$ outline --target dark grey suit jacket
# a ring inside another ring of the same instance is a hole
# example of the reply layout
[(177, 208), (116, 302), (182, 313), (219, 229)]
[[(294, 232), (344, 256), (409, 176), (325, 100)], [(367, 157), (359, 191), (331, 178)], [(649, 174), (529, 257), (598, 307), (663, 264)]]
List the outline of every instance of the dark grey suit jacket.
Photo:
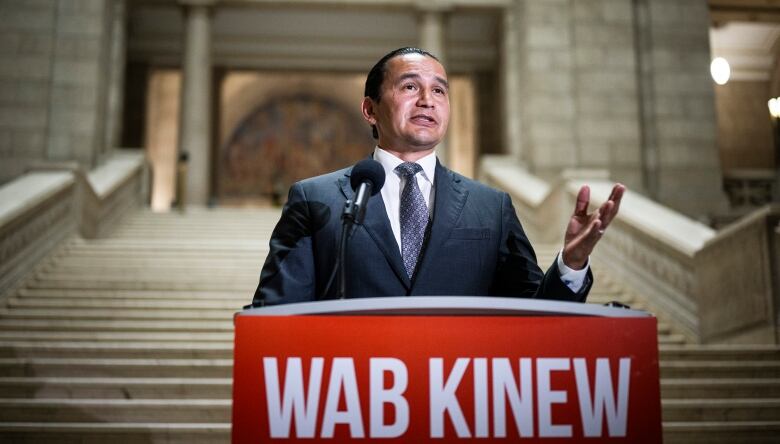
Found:
[[(413, 281), (408, 277), (380, 193), (368, 200), (365, 222), (354, 230), (346, 257), (349, 271), (348, 297), (436, 295), (487, 295), (584, 301), (593, 281), (590, 271), (581, 292), (572, 292), (561, 280), (555, 262), (544, 275), (537, 264), (535, 254), (522, 228), (508, 195), (446, 169), (437, 162), (435, 177), (435, 199), (432, 223)], [(324, 294), (336, 261), (344, 201), (354, 195), (349, 183), (351, 167), (336, 172), (298, 182), (292, 186), (287, 203), (270, 241), (270, 251), (263, 268), (252, 305), (259, 306), (334, 298), (337, 290), (335, 284)]]

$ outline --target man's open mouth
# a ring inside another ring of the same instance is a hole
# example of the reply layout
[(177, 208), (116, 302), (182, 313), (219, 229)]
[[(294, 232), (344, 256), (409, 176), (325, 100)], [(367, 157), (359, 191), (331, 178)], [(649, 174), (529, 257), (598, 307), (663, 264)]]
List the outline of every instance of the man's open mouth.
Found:
[(437, 122), (433, 117), (425, 115), (415, 115), (410, 119), (414, 122), (419, 124), (428, 125), (435, 125)]

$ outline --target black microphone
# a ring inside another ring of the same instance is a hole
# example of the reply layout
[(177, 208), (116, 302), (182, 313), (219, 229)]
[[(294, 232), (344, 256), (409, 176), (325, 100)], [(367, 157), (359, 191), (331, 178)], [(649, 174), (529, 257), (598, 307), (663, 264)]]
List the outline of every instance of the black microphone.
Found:
[(386, 175), (384, 169), (380, 163), (371, 159), (364, 159), (356, 164), (351, 173), (350, 182), (351, 186), (355, 192), (355, 198), (347, 202), (344, 211), (343, 218), (347, 219), (354, 223), (361, 224), (365, 216), (365, 209), (369, 197), (378, 193), (384, 184)]

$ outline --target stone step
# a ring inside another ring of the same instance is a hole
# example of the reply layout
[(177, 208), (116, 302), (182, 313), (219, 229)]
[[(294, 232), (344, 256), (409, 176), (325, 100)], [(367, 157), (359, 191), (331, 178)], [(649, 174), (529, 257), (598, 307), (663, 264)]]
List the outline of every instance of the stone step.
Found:
[(761, 443), (772, 444), (777, 444), (780, 433), (780, 421), (682, 421), (678, 422), (664, 421), (663, 426), (664, 444), (735, 444), (750, 443), (757, 444)]
[(263, 252), (267, 252), (269, 247), (267, 241), (262, 241), (252, 245), (225, 245), (215, 244), (207, 248), (182, 242), (180, 245), (170, 244), (155, 249), (155, 245), (146, 245), (128, 244), (134, 247), (128, 247), (124, 245), (98, 244), (67, 246), (60, 249), (51, 257), (56, 260), (66, 260), (70, 258), (79, 259), (93, 259), (99, 257), (119, 258), (124, 257), (132, 258), (169, 259), (179, 256), (186, 260), (205, 259), (203, 253), (218, 260), (244, 259), (260, 257)]
[(763, 345), (686, 345), (682, 346), (664, 346), (659, 348), (659, 355), (661, 359), (668, 360), (692, 360), (696, 359), (705, 360), (718, 360), (722, 359), (731, 360), (736, 360), (743, 359), (756, 361), (761, 360), (775, 360), (780, 361), (780, 347), (772, 345), (765, 346)]
[(251, 297), (257, 285), (257, 278), (243, 282), (232, 282), (215, 280), (209, 281), (185, 282), (175, 282), (113, 281), (108, 281), (60, 280), (35, 280), (28, 283), (28, 288), (41, 289), (69, 289), (106, 290), (141, 290), (162, 292), (171, 290), (176, 291), (196, 291), (203, 290), (216, 291), (223, 290), (227, 292), (246, 291)]
[(233, 242), (246, 240), (255, 241), (269, 238), (271, 234), (272, 230), (246, 229), (242, 227), (236, 227), (234, 232), (221, 231), (204, 228), (200, 229), (196, 227), (192, 227), (175, 232), (169, 231), (156, 231), (149, 229), (142, 229), (124, 230), (119, 233), (112, 233), (111, 240), (116, 241), (143, 239), (146, 241), (157, 240), (168, 242), (178, 242), (191, 240), (197, 242), (209, 241), (210, 242), (216, 241)]
[(46, 264), (60, 265), (71, 263), (75, 265), (83, 264), (88, 265), (101, 262), (114, 265), (119, 264), (122, 260), (126, 260), (128, 265), (139, 264), (149, 264), (153, 266), (157, 264), (168, 265), (175, 264), (178, 258), (181, 264), (203, 265), (209, 262), (220, 264), (228, 264), (235, 263), (243, 267), (252, 264), (262, 265), (268, 253), (268, 246), (243, 252), (237, 251), (233, 252), (229, 249), (222, 251), (210, 251), (194, 250), (189, 252), (176, 250), (156, 252), (152, 250), (141, 252), (129, 252), (122, 254), (121, 249), (108, 251), (104, 250), (94, 250), (79, 252), (66, 252), (48, 257)]
[(1, 377), (0, 382), (0, 398), (41, 399), (95, 398), (134, 399), (232, 399), (232, 378), (181, 378), (177, 377), (167, 378), (122, 378), (38, 377)]
[(57, 422), (163, 422), (224, 423), (231, 421), (231, 400), (219, 399), (188, 399), (184, 400), (164, 399), (0, 399), (0, 422), (42, 422), (46, 421)]
[(724, 398), (780, 398), (780, 378), (726, 378), (712, 379), (679, 378), (675, 379), (661, 379), (661, 395), (663, 399)]
[(230, 439), (230, 423), (116, 423), (94, 422), (66, 423), (40, 422), (20, 422), (16, 423), (0, 423), (0, 441), (9, 443), (48, 444), (55, 442), (59, 444), (100, 444), (111, 443), (134, 444), (162, 443), (171, 444), (199, 444), (228, 443)]
[(210, 283), (231, 288), (237, 284), (241, 285), (256, 284), (258, 280), (258, 275), (252, 274), (237, 275), (233, 274), (224, 275), (192, 274), (179, 274), (151, 273), (147, 276), (140, 276), (129, 274), (124, 275), (112, 273), (101, 274), (96, 272), (87, 274), (51, 273), (36, 273), (35, 278), (38, 282), (56, 283), (60, 285), (65, 284), (79, 288), (93, 288), (92, 285), (99, 284), (108, 284), (114, 287), (125, 288), (129, 285), (134, 286), (139, 284), (157, 286), (163, 286), (160, 288), (175, 288), (179, 285), (201, 285)]
[(80, 298), (21, 298), (17, 297), (9, 298), (7, 302), (8, 307), (12, 309), (35, 308), (57, 308), (62, 307), (92, 309), (186, 309), (232, 310), (236, 311), (248, 302), (246, 296), (242, 297), (221, 298), (217, 300), (190, 300), (184, 301), (180, 299), (124, 299), (114, 298), (110, 299)]
[(35, 274), (35, 278), (41, 280), (54, 280), (77, 281), (81, 280), (100, 281), (114, 281), (121, 282), (142, 280), (153, 282), (190, 282), (213, 281), (228, 282), (236, 280), (257, 282), (259, 275), (259, 271), (254, 269), (244, 270), (223, 270), (216, 267), (195, 267), (190, 270), (148, 267), (153, 269), (130, 269), (126, 270), (116, 269), (110, 269), (103, 267), (95, 267), (78, 271), (71, 270), (39, 271)]
[(125, 300), (129, 299), (146, 300), (176, 300), (180, 301), (209, 300), (218, 300), (222, 299), (233, 300), (246, 297), (246, 290), (163, 290), (132, 290), (110, 289), (57, 289), (43, 288), (37, 289), (23, 288), (18, 290), (16, 294), (20, 297), (29, 298), (42, 298), (46, 299), (61, 298), (98, 299), (114, 299)]
[(780, 378), (780, 361), (770, 360), (755, 361), (751, 360), (714, 360), (710, 361), (700, 360), (684, 360), (665, 361), (661, 360), (659, 364), (661, 378), (672, 378)]
[(92, 330), (86, 331), (67, 331), (54, 329), (47, 331), (31, 331), (24, 329), (9, 331), (0, 331), (0, 340), (12, 341), (19, 340), (30, 342), (37, 341), (49, 343), (76, 341), (83, 343), (93, 342), (97, 344), (108, 342), (136, 342), (140, 341), (154, 343), (168, 343), (172, 342), (201, 344), (216, 342), (223, 343), (228, 341), (232, 342), (234, 338), (233, 332), (160, 331), (144, 332)]
[(29, 377), (33, 376), (52, 377), (142, 377), (165, 378), (173, 377), (190, 378), (200, 377), (209, 378), (225, 378), (232, 377), (232, 359), (128, 359), (64, 358), (0, 358), (0, 377)]
[(257, 261), (249, 261), (243, 264), (215, 262), (195, 264), (180, 264), (140, 263), (133, 265), (118, 263), (99, 263), (78, 264), (70, 262), (66, 265), (62, 264), (51, 264), (40, 268), (38, 275), (47, 278), (54, 278), (64, 275), (82, 276), (89, 279), (92, 275), (109, 276), (131, 276), (143, 278), (147, 276), (155, 277), (169, 275), (182, 275), (204, 273), (221, 277), (228, 276), (246, 277), (251, 276), (256, 279), (259, 275), (262, 264)]
[(192, 238), (183, 240), (160, 239), (147, 240), (139, 239), (99, 239), (91, 240), (89, 244), (77, 245), (67, 245), (58, 253), (62, 255), (78, 254), (84, 252), (93, 252), (102, 253), (111, 252), (117, 254), (141, 254), (170, 253), (195, 255), (201, 253), (231, 255), (229, 254), (252, 253), (268, 249), (267, 242), (260, 240), (239, 239), (227, 241), (218, 239), (206, 240)]
[(114, 309), (92, 308), (64, 308), (56, 309), (44, 307), (40, 308), (24, 308), (0, 309), (0, 316), (4, 320), (41, 320), (50, 319), (55, 320), (66, 319), (70, 321), (91, 320), (151, 320), (166, 323), (170, 321), (183, 321), (187, 320), (199, 323), (205, 321), (232, 320), (235, 313), (241, 309), (240, 305), (229, 309), (197, 308), (183, 307), (179, 309), (146, 309), (140, 308)]
[(0, 318), (0, 330), (53, 331), (120, 331), (149, 332), (153, 331), (160, 332), (233, 332), (232, 318), (222, 321), (200, 320), (169, 320), (164, 322), (149, 320), (106, 320), (36, 319), (29, 320), (25, 319), (14, 319)]
[(680, 334), (670, 334), (668, 335), (659, 336), (659, 345), (681, 345), (687, 343), (687, 338)]
[(126, 358), (171, 359), (192, 358), (201, 359), (233, 359), (233, 342), (190, 343), (136, 342), (101, 343), (66, 342), (46, 343), (31, 341), (0, 341), (0, 357), (7, 358), (17, 357), (22, 358), (34, 358), (38, 357), (55, 358)]
[(662, 400), (662, 413), (663, 421), (678, 421), (682, 422), (701, 421), (780, 421), (780, 399), (750, 399), (734, 398), (732, 399), (682, 399)]

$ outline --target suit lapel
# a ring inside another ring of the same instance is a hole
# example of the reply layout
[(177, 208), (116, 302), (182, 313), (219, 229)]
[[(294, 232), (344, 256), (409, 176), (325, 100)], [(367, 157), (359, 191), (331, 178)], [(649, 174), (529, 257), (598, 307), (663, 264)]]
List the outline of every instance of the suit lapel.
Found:
[(435, 196), (433, 222), (430, 233), (430, 237), (424, 251), (422, 263), (418, 265), (418, 274), (423, 275), (431, 270), (430, 263), (439, 259), (439, 251), (449, 237), (459, 218), (465, 204), (469, 192), (462, 185), (459, 178), (451, 171), (441, 165), (437, 160), (435, 179)]
[[(385, 257), (398, 278), (408, 290), (411, 286), (411, 282), (406, 272), (398, 246), (394, 236), (387, 216), (387, 212), (381, 194), (377, 193), (369, 198), (364, 221), (363, 226)], [(354, 194), (349, 181), (350, 170), (343, 177), (339, 179), (339, 185), (346, 199), (352, 199)]]

